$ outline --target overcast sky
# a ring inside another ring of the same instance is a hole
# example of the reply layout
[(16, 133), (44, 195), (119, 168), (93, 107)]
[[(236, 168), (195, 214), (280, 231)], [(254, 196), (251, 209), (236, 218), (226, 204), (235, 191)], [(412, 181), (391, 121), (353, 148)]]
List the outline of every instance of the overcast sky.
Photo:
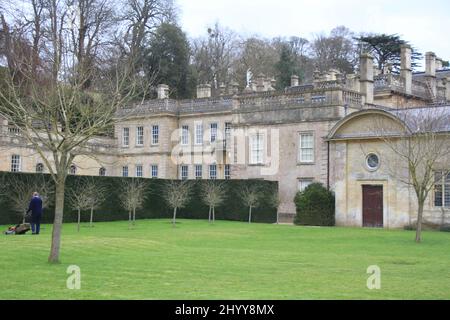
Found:
[(182, 26), (189, 36), (194, 37), (205, 34), (206, 27), (218, 21), (223, 25), (245, 35), (258, 34), (265, 37), (284, 36), (299, 36), (310, 38), (317, 33), (323, 32), (327, 33), (336, 26), (343, 25), (356, 32), (397, 33), (422, 52), (433, 51), (440, 57), (450, 61), (450, 0), (374, 0), (370, 1), (362, 0), (176, 0), (180, 9), (180, 16)]

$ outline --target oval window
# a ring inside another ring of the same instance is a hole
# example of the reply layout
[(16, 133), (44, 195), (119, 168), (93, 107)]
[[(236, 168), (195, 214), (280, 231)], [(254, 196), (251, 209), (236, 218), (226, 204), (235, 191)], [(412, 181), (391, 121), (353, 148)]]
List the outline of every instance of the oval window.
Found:
[(378, 169), (380, 164), (379, 158), (376, 154), (372, 153), (368, 155), (366, 159), (366, 163), (369, 170), (374, 171)]

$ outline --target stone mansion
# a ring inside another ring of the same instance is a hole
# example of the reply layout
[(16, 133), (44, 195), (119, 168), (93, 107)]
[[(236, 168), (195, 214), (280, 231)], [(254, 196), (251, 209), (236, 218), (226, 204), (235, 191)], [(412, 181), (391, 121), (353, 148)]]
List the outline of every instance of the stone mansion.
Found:
[[(207, 84), (197, 86), (197, 98), (192, 100), (173, 100), (168, 97), (169, 88), (162, 84), (158, 86), (158, 98), (138, 105), (124, 107), (117, 112), (118, 121), (112, 137), (99, 137), (89, 142), (91, 153), (75, 158), (70, 174), (179, 179), (265, 179), (278, 181), (280, 200), (279, 214), (284, 221), (291, 221), (295, 212), (294, 197), (297, 191), (302, 190), (312, 182), (321, 182), (336, 192), (336, 221), (338, 225), (359, 226), (400, 227), (409, 223), (414, 219), (415, 192), (397, 182), (383, 169), (383, 149), (375, 138), (364, 135), (372, 117), (394, 118), (399, 110), (415, 107), (450, 109), (450, 70), (442, 68), (442, 61), (432, 52), (426, 53), (426, 72), (413, 72), (411, 65), (411, 48), (403, 45), (401, 53), (401, 74), (382, 72), (374, 67), (373, 58), (368, 54), (361, 55), (359, 73), (344, 75), (333, 69), (323, 74), (316, 72), (311, 83), (301, 85), (297, 76), (291, 77), (291, 86), (280, 93), (273, 89), (273, 81), (260, 74), (244, 91), (234, 85), (220, 88), (220, 94), (212, 96), (211, 86)], [(0, 124), (0, 171), (45, 172), (42, 160), (36, 152), (21, 142), (23, 138), (4, 120)], [(441, 219), (442, 208), (450, 207), (450, 176), (430, 198), (426, 211), (426, 218), (433, 221)]]

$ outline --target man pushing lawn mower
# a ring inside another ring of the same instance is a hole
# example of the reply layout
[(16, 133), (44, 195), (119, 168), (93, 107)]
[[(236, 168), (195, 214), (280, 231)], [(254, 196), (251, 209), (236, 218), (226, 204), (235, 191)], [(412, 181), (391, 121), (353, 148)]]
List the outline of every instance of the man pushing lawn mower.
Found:
[(43, 212), (42, 205), (43, 203), (41, 198), (40, 197), (38, 192), (34, 192), (32, 200), (30, 202), (29, 207), (27, 211), (27, 215), (31, 210), (31, 226), (32, 234), (38, 235), (40, 232), (40, 224), (42, 216), (42, 210)]
[[(34, 192), (27, 211), (27, 216), (31, 211), (31, 229), (33, 235), (38, 235), (40, 232), (40, 224), (42, 216), (43, 209), (42, 208), (42, 200), (37, 192)], [(5, 234), (10, 235), (14, 234), (16, 235), (20, 235), (24, 234), (30, 230), (30, 223), (23, 223), (12, 227), (9, 227)]]

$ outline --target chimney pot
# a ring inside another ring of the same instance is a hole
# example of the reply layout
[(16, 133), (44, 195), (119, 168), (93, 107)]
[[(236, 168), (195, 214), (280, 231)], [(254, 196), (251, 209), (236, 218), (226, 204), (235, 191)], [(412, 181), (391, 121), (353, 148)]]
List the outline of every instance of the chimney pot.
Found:
[(197, 97), (198, 99), (205, 98), (210, 98), (211, 96), (211, 85), (207, 84), (201, 84), (197, 86)]
[(169, 86), (165, 84), (159, 84), (157, 87), (157, 98), (160, 99), (168, 99), (169, 97)]

